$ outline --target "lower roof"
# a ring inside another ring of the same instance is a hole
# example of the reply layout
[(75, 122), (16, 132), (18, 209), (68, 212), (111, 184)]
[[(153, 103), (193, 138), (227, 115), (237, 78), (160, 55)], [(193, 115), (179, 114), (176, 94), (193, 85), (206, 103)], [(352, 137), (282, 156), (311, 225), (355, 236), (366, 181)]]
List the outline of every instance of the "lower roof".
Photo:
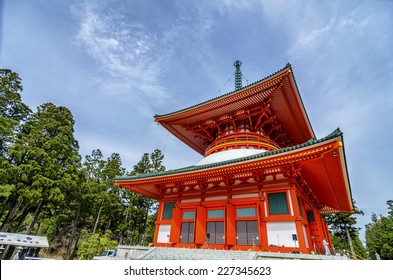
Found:
[(194, 180), (201, 180), (215, 176), (222, 176), (239, 173), (258, 171), (275, 168), (289, 164), (295, 164), (299, 163), (301, 166), (300, 172), (303, 177), (320, 203), (324, 213), (343, 212), (353, 212), (352, 197), (347, 169), (342, 133), (339, 129), (337, 129), (329, 135), (318, 140), (314, 138), (302, 144), (274, 151), (269, 151), (240, 158), (203, 165), (196, 165), (188, 167), (149, 174), (140, 174), (133, 176), (116, 177), (115, 184), (126, 188), (132, 191), (157, 200), (162, 197), (160, 187), (164, 185), (181, 181)]

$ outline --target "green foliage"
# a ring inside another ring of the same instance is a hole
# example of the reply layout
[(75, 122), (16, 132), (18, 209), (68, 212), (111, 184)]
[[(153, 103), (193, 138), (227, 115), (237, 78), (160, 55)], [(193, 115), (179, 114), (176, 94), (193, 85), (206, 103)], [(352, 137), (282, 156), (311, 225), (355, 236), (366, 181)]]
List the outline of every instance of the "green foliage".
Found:
[(114, 186), (114, 180), (116, 176), (120, 176), (125, 174), (125, 170), (122, 166), (122, 162), (119, 154), (114, 153), (105, 161), (100, 149), (92, 150), (92, 154), (85, 157), (84, 167), (88, 174), (87, 183), (88, 190), (86, 196), (86, 200), (89, 201), (90, 218), (93, 222), (90, 226), (93, 233), (97, 231), (104, 231), (109, 228), (117, 228), (117, 225), (122, 222), (118, 220), (119, 214), (123, 212), (124, 206), (121, 201), (121, 190), (117, 187)]
[[(154, 236), (154, 230), (151, 229), (155, 227), (150, 220), (155, 219), (157, 210), (157, 202), (151, 199), (145, 198), (137, 194), (131, 196), (131, 201), (135, 203), (139, 201), (140, 202), (135, 204), (139, 206), (131, 208), (131, 217), (136, 216), (132, 221), (133, 227), (138, 227), (139, 231), (137, 233), (134, 228), (131, 239), (131, 244), (137, 244), (136, 239), (140, 240), (140, 245), (146, 245), (151, 242)], [(165, 167), (162, 163), (164, 156), (160, 150), (156, 149), (149, 155), (148, 153), (144, 153), (140, 160), (134, 167), (133, 171), (128, 175), (142, 174), (146, 174), (165, 171)]]
[(355, 202), (353, 202), (354, 206), (354, 213), (340, 213), (329, 215), (325, 215), (324, 218), (328, 224), (331, 235), (332, 243), (335, 250), (351, 252), (350, 244), (352, 243), (356, 256), (363, 258), (367, 258), (367, 253), (359, 237), (359, 231), (360, 229), (355, 226), (357, 223), (355, 215), (363, 215), (363, 212), (356, 207)]
[(7, 198), (10, 196), (15, 189), (15, 186), (13, 185), (0, 185), (0, 197)]
[(21, 84), (21, 80), (18, 74), (8, 69), (0, 69), (0, 116), (9, 118), (18, 121), (24, 120), (31, 110), (21, 100), (21, 96), (20, 94), (23, 89)]
[[(69, 259), (75, 258), (90, 259), (94, 255), (100, 254), (103, 249), (121, 244), (145, 244), (153, 240), (157, 207), (156, 202), (114, 185), (115, 177), (125, 175), (126, 171), (122, 166), (121, 156), (117, 153), (113, 153), (106, 159), (99, 149), (93, 150), (91, 154), (86, 156), (83, 163), (78, 151), (78, 143), (74, 137), (74, 120), (71, 112), (65, 107), (47, 103), (40, 105), (34, 113), (21, 100), (22, 85), (19, 75), (7, 69), (0, 69), (0, 231), (30, 233), (47, 236), (50, 246), (46, 253)], [(159, 149), (150, 154), (146, 153), (134, 167), (133, 174), (158, 172), (166, 170), (162, 164), (163, 156)], [(109, 238), (108, 230), (112, 233)]]
[(376, 259), (378, 255), (381, 259), (388, 260), (393, 260), (393, 200), (388, 200), (387, 203), (389, 211), (386, 217), (381, 215), (379, 217), (375, 214), (372, 215), (372, 222), (366, 225), (366, 242), (367, 248), (372, 259)]
[(117, 247), (118, 243), (117, 241), (110, 238), (110, 232), (107, 232), (103, 235), (97, 234), (87, 234), (82, 237), (82, 241), (77, 252), (77, 258), (80, 260), (91, 260), (94, 256), (101, 255), (105, 249), (113, 249)]
[(0, 69), (0, 199), (0, 226), (10, 213), (10, 209), (15, 202), (16, 185), (13, 181), (13, 177), (14, 173), (12, 164), (7, 152), (8, 147), (14, 143), (20, 123), (24, 121), (31, 111), (28, 106), (21, 101), (21, 96), (20, 94), (22, 90), (21, 80), (18, 75), (18, 74), (8, 69)]
[(18, 124), (26, 118), (31, 112), (30, 108), (21, 101), (21, 96), (20, 94), (23, 89), (21, 84), (21, 80), (18, 75), (18, 74), (8, 69), (0, 69), (0, 156), (5, 157), (6, 150), (7, 148), (14, 138)]
[(8, 146), (12, 141), (14, 139), (15, 133), (16, 128), (19, 122), (8, 117), (0, 116), (0, 137), (1, 135), (0, 144), (0, 156), (5, 156), (6, 149)]
[[(8, 171), (13, 174), (8, 183), (15, 186), (15, 192), (11, 201), (13, 205), (18, 207), (13, 209), (2, 226), (3, 230), (7, 229), (20, 218), (24, 218), (29, 211), (34, 211), (39, 207), (43, 207), (48, 204), (53, 203), (59, 205), (64, 201), (67, 192), (76, 187), (77, 180), (75, 171), (79, 168), (80, 162), (80, 157), (78, 153), (78, 145), (73, 135), (73, 129), (74, 121), (71, 112), (65, 107), (58, 107), (50, 103), (46, 103), (38, 107), (37, 112), (31, 114), (21, 126), (20, 130), (14, 142), (8, 149), (8, 155), (11, 160), (12, 167)], [(18, 201), (20, 205), (16, 203)]]
[(143, 174), (147, 174), (157, 172), (165, 171), (165, 166), (162, 165), (162, 163), (164, 156), (160, 150), (158, 149), (157, 149), (149, 155), (148, 153), (144, 153), (139, 162), (135, 165), (134, 166), (133, 171), (128, 175)]

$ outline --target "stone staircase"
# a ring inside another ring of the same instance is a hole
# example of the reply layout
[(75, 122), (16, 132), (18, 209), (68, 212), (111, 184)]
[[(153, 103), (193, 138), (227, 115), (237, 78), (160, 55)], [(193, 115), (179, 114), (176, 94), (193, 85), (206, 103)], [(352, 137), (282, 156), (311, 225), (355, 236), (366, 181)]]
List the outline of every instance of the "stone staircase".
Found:
[(204, 249), (198, 249), (176, 248), (158, 247), (154, 247), (149, 250), (144, 254), (139, 257), (140, 260), (255, 260), (257, 257), (257, 252), (241, 251), (218, 250)]

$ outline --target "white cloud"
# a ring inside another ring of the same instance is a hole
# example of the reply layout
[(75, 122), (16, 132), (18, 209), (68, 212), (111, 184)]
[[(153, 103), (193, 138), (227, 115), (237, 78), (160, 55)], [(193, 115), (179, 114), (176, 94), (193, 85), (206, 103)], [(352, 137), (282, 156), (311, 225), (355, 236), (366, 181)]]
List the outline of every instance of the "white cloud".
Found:
[[(95, 61), (99, 70), (104, 72), (107, 76), (105, 80), (105, 87), (110, 88), (132, 90), (133, 95), (140, 95), (157, 100), (168, 97), (160, 83), (161, 65), (154, 52), (157, 43), (154, 35), (146, 31), (143, 25), (136, 22), (129, 22), (121, 11), (112, 8), (107, 11), (100, 10), (92, 4), (88, 3), (73, 8), (74, 14), (79, 18), (79, 29), (76, 35), (76, 43), (86, 51)], [(108, 91), (113, 94), (115, 91)], [(123, 91), (117, 91), (119, 94)], [(153, 87), (149, 86), (154, 83)]]
[(309, 50), (314, 48), (324, 39), (330, 36), (333, 31), (336, 24), (336, 18), (332, 18), (329, 23), (321, 28), (315, 29), (310, 32), (302, 32), (299, 36), (293, 47), (295, 49), (304, 49)]
[(260, 1), (240, 0), (220, 0), (216, 1), (209, 2), (209, 5), (213, 5), (215, 10), (216, 8), (220, 14), (223, 15), (227, 14), (227, 12), (230, 12), (243, 10), (248, 9), (252, 6), (258, 3)]
[(314, 51), (315, 48), (322, 47), (326, 44), (330, 45), (338, 46), (344, 42), (342, 41), (352, 41), (360, 38), (364, 36), (364, 31), (373, 15), (370, 15), (365, 18), (356, 18), (362, 15), (357, 15), (353, 13), (346, 16), (336, 17), (331, 18), (329, 22), (322, 26), (318, 26), (310, 30), (304, 30), (298, 34), (293, 46), (290, 50), (291, 54), (297, 51)]

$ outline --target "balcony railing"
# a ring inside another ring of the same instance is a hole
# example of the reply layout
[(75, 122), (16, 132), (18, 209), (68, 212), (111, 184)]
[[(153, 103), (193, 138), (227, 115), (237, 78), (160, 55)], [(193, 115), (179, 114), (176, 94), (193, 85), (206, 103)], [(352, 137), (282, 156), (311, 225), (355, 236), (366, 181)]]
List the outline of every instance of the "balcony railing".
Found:
[(280, 149), (279, 145), (266, 136), (255, 133), (249, 132), (242, 132), (226, 135), (216, 139), (212, 144), (210, 144), (206, 150), (205, 156), (221, 151), (231, 149), (249, 148), (258, 149), (275, 150)]

